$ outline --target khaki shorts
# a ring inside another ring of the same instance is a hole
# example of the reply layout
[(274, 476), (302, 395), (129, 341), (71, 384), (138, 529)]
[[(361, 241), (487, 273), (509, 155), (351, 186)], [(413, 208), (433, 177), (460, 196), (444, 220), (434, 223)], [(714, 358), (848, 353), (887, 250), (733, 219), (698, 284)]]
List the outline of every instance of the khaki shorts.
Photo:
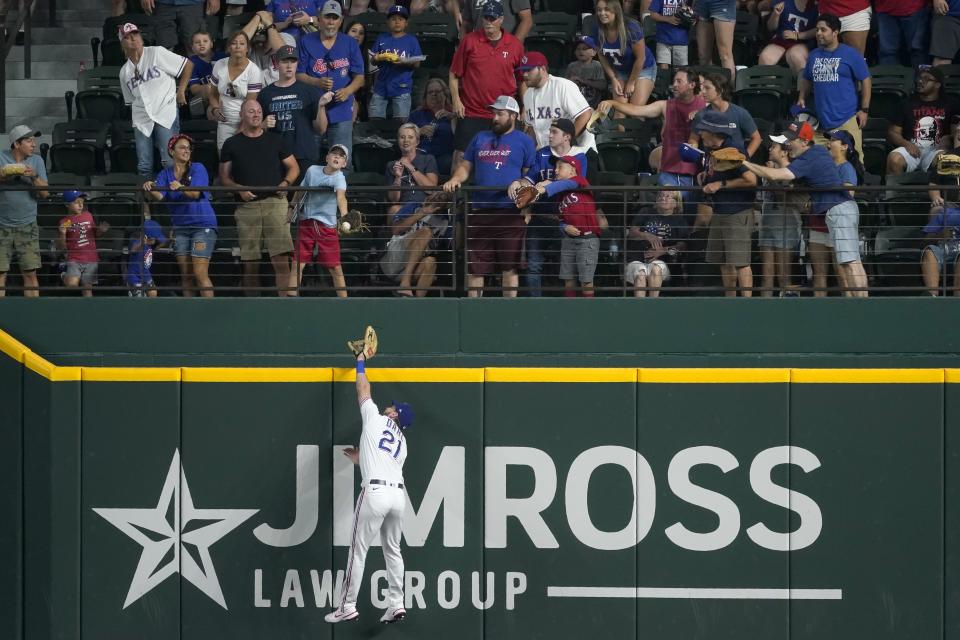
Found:
[(41, 267), (41, 258), (39, 250), (39, 229), (37, 224), (35, 222), (15, 227), (0, 227), (0, 273), (8, 272), (14, 257), (19, 265), (21, 271), (35, 271)]
[[(860, 156), (861, 160), (863, 159), (862, 136), (862, 132), (856, 119), (856, 114), (840, 126), (830, 131), (842, 130), (846, 131), (850, 134), (854, 141), (856, 149)], [(815, 136), (814, 141), (818, 144), (827, 145), (828, 139), (823, 135), (819, 132)]]
[(737, 267), (749, 266), (751, 262), (751, 238), (753, 222), (753, 210), (749, 209), (735, 214), (723, 215), (714, 214), (711, 220), (706, 251), (706, 258), (707, 262)]
[(239, 239), (241, 260), (248, 261), (260, 259), (264, 247), (270, 257), (292, 252), (294, 247), (287, 218), (288, 201), (284, 198), (272, 196), (262, 200), (242, 203), (237, 206), (235, 214)]

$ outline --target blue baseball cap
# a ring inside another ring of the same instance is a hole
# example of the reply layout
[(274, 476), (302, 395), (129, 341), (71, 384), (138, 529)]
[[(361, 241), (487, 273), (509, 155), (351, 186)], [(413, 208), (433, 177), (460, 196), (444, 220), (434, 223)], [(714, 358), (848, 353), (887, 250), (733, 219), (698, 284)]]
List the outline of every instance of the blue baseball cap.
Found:
[(403, 429), (405, 429), (412, 425), (414, 420), (414, 412), (413, 408), (409, 403), (392, 401), (391, 404), (397, 411), (397, 424)]
[(145, 220), (143, 226), (143, 231), (145, 236), (158, 240), (165, 240), (167, 239), (160, 224), (154, 220), (150, 219), (151, 220)]
[(737, 130), (737, 124), (721, 112), (711, 110), (703, 112), (702, 117), (696, 128), (696, 132), (709, 131), (723, 135), (730, 136)]
[(68, 190), (63, 192), (63, 201), (65, 204), (69, 204), (73, 202), (79, 198), (83, 198), (85, 199), (89, 197), (88, 194), (83, 192), (79, 190)]
[(687, 143), (681, 143), (679, 146), (679, 155), (682, 161), (690, 163), (699, 163), (705, 155), (703, 151)]
[(838, 130), (826, 133), (826, 136), (831, 139), (835, 139), (841, 141), (841, 143), (851, 148), (855, 147), (855, 142), (851, 134), (847, 131), (839, 128)]
[(405, 18), (409, 18), (409, 10), (405, 7), (401, 5), (395, 5), (390, 7), (388, 11), (388, 16), (399, 15)]
[(503, 5), (497, 0), (488, 0), (481, 5), (480, 17), (489, 17), (498, 18), (504, 15)]

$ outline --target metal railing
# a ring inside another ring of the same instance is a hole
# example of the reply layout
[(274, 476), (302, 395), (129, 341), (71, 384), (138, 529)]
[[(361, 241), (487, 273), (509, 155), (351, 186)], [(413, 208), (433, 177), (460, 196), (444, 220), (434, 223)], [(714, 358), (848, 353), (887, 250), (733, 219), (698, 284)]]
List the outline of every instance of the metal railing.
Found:
[[(860, 288), (849, 283), (843, 266), (835, 262), (828, 230), (811, 235), (811, 219), (803, 209), (790, 210), (779, 198), (804, 192), (782, 187), (760, 188), (769, 195), (758, 199), (743, 217), (749, 235), (746, 264), (734, 264), (734, 278), (725, 277), (711, 245), (711, 226), (723, 224), (722, 215), (707, 216), (688, 203), (668, 216), (657, 210), (657, 193), (675, 188), (641, 187), (592, 187), (607, 224), (586, 254), (594, 251), (593, 296), (626, 297), (746, 295), (791, 297), (852, 295)], [(449, 209), (437, 215), (417, 245), (396, 245), (387, 192), (395, 189), (383, 186), (360, 186), (348, 188), (349, 208), (364, 212), (371, 229), (339, 238), (340, 260), (348, 295), (375, 296), (401, 295), (466, 296), (471, 275), (479, 270), (474, 249), (501, 231), (495, 224), (479, 231), (472, 223), (479, 215), (469, 202), (491, 189), (463, 188)], [(937, 209), (931, 209), (927, 185), (858, 188), (855, 195), (860, 217), (855, 242), (867, 279), (868, 295), (951, 295), (955, 291), (953, 274), (959, 240), (953, 213), (944, 228), (937, 228)], [(159, 224), (167, 241), (152, 247), (152, 276), (158, 296), (193, 294), (183, 264), (192, 260), (177, 257), (167, 203), (148, 202), (137, 186), (102, 185), (81, 188), (91, 193), (86, 206), (97, 221), (110, 224), (96, 239), (100, 265), (96, 295), (128, 295), (132, 241), (143, 232), (145, 219)], [(287, 273), (303, 271), (302, 281), (277, 279), (285, 271), (278, 258), (259, 252), (256, 260), (242, 260), (243, 220), (238, 224), (233, 188), (207, 187), (218, 221), (216, 245), (208, 266), (214, 295), (274, 295), (337, 296), (330, 269), (316, 261), (323, 251), (311, 247), (308, 254), (296, 250), (285, 258)], [(573, 255), (571, 284), (559, 280), (564, 244), (555, 210), (545, 209), (522, 224), (517, 289), (520, 296), (584, 295), (577, 264), (587, 259)], [(78, 295), (64, 284), (65, 255), (58, 241), (60, 220), (66, 216), (59, 192), (68, 185), (52, 185), (50, 198), (37, 203), (43, 265), (39, 273), (41, 295)], [(494, 265), (484, 283), (487, 295), (503, 294), (500, 265)], [(291, 225), (288, 242), (298, 248), (304, 232), (298, 224)], [(23, 289), (14, 269), (6, 283), (12, 294)], [(960, 201), (960, 187), (942, 192), (948, 203)], [(696, 197), (699, 188), (681, 190)], [(539, 253), (531, 244), (539, 238)], [(402, 280), (405, 267), (411, 279)], [(659, 243), (649, 239), (660, 233)], [(274, 189), (250, 189), (266, 193)]]

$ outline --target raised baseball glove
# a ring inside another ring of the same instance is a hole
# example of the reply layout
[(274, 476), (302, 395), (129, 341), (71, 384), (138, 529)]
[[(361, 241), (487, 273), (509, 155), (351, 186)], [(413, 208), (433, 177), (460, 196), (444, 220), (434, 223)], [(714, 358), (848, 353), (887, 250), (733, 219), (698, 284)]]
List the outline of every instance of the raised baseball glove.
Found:
[(364, 214), (357, 210), (350, 210), (346, 215), (342, 217), (338, 227), (341, 235), (351, 235), (361, 233), (366, 233), (370, 231), (369, 224), (366, 223)]
[(537, 188), (531, 185), (525, 185), (518, 188), (515, 194), (514, 199), (517, 209), (523, 209), (527, 207), (538, 200), (541, 194)]
[(940, 175), (955, 176), (960, 176), (960, 155), (952, 154), (942, 154), (938, 156), (937, 163), (937, 173)]
[(740, 166), (747, 158), (742, 152), (735, 148), (730, 147), (726, 147), (710, 152), (714, 162), (713, 166), (715, 170), (720, 172), (732, 170)]
[(365, 359), (370, 359), (377, 353), (378, 343), (378, 338), (375, 329), (371, 326), (367, 326), (363, 338), (346, 342), (348, 347), (353, 354), (357, 357), (363, 353)]

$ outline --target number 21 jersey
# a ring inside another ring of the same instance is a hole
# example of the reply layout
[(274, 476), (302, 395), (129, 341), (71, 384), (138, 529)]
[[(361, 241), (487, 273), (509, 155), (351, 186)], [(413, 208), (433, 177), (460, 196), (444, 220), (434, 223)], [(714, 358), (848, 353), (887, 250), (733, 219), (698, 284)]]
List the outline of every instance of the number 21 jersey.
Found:
[(396, 483), (404, 483), (402, 470), (407, 454), (406, 440), (398, 424), (391, 419), (381, 414), (374, 400), (368, 398), (361, 404), (362, 432), (360, 444), (360, 469), (364, 484), (373, 479)]

